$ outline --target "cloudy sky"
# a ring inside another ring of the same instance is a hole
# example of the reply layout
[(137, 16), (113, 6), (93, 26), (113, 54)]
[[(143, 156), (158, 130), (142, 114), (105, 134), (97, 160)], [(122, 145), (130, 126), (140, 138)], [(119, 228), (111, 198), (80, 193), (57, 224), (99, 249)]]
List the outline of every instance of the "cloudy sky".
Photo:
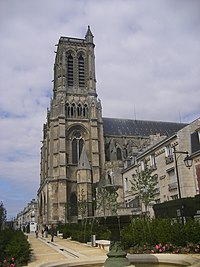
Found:
[(39, 181), (40, 148), (42, 137), (42, 126), (46, 119), (46, 110), (49, 104), (52, 93), (53, 66), (55, 55), (55, 45), (61, 36), (84, 38), (88, 25), (90, 25), (94, 36), (96, 61), (97, 90), (102, 103), (104, 117), (132, 118), (147, 120), (156, 120), (190, 122), (200, 116), (200, 0), (68, 0), (58, 0), (54, 1), (44, 0), (0, 0), (0, 91), (0, 198), (7, 210), (9, 219), (16, 216), (32, 198), (36, 198)]

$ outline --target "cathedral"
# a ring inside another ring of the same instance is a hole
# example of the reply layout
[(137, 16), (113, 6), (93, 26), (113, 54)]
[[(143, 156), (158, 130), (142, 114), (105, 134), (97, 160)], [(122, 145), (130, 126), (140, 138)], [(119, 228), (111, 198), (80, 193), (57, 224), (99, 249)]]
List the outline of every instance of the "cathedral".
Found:
[(50, 107), (47, 111), (47, 120), (43, 127), (43, 138), (41, 150), (40, 177), (40, 183), (38, 191), (39, 225), (75, 222), (78, 218), (98, 216), (96, 201), (96, 193), (99, 188), (109, 184), (118, 185), (118, 202), (123, 206), (123, 188), (121, 172), (125, 165), (129, 164), (134, 161), (137, 155), (167, 137), (172, 135), (185, 126), (185, 124), (178, 123), (111, 118), (106, 118), (102, 117), (102, 106), (97, 94), (95, 72), (95, 59), (93, 33), (92, 35), (89, 25), (84, 39), (69, 37), (60, 37), (57, 48), (54, 67), (53, 96), (51, 100)]

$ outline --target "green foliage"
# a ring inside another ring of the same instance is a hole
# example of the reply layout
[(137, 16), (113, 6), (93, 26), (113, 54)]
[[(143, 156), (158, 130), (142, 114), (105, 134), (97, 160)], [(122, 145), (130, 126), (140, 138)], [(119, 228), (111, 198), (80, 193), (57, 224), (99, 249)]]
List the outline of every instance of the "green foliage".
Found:
[(152, 169), (149, 169), (147, 168), (143, 171), (136, 171), (136, 173), (132, 176), (132, 180), (131, 181), (133, 194), (138, 194), (138, 195), (140, 199), (147, 209), (147, 207), (152, 200), (154, 200), (156, 187), (157, 183), (158, 183), (157, 178), (155, 175), (152, 175)]
[(2, 201), (0, 203), (0, 231), (3, 230), (3, 227), (6, 221), (6, 215), (7, 213)]
[(27, 264), (30, 258), (31, 253), (30, 246), (25, 235), (20, 231), (15, 231), (10, 229), (6, 229), (1, 232), (0, 237), (0, 262), (3, 262), (5, 259), (10, 262), (13, 257), (15, 260), (15, 266)]
[(113, 215), (116, 215), (117, 213), (117, 207), (118, 205), (116, 199), (117, 198), (116, 191), (114, 187), (112, 189), (112, 187), (108, 189), (109, 188), (99, 187), (96, 196), (96, 206), (97, 210), (102, 211), (104, 216), (109, 213)]
[(81, 191), (78, 197), (78, 204), (77, 202), (78, 206), (78, 214), (82, 215), (81, 216), (81, 218), (84, 218), (86, 215), (87, 211), (87, 207), (86, 194), (84, 194), (84, 190), (82, 188)]
[[(187, 247), (188, 244), (198, 244), (200, 240), (199, 234), (200, 230), (200, 224), (198, 221), (192, 220), (187, 221), (184, 225), (180, 221), (176, 221), (168, 219), (133, 219), (131, 224), (124, 228), (121, 234), (124, 247), (127, 248), (135, 247), (136, 248), (141, 247), (145, 244), (152, 246), (156, 244), (165, 244), (169, 243), (173, 244), (176, 248), (180, 247)], [(196, 245), (192, 246), (197, 249)]]
[(99, 239), (110, 239), (110, 235), (111, 235), (110, 231), (106, 228), (106, 226), (101, 225), (97, 222), (93, 222), (88, 220), (89, 221), (84, 221), (77, 223), (69, 224), (60, 226), (56, 229), (63, 233), (63, 238), (67, 238), (71, 237), (74, 240), (81, 242), (87, 242), (91, 241), (91, 237), (92, 235), (96, 235), (96, 238)]
[(188, 220), (186, 224), (184, 226), (184, 236), (185, 240), (190, 243), (190, 242), (193, 243), (198, 243), (200, 240), (200, 225), (199, 221), (198, 221), (191, 219), (189, 220)]

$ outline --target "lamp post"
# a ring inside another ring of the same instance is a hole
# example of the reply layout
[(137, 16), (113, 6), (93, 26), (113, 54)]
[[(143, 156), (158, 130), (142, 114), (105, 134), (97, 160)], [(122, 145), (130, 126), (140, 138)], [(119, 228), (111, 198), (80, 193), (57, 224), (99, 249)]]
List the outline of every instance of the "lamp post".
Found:
[[(185, 159), (183, 160), (186, 167), (190, 169), (190, 166), (191, 168), (193, 162), (192, 158), (187, 151), (176, 151), (175, 146), (174, 148), (174, 152), (173, 150), (175, 162), (175, 167), (177, 179), (178, 191), (179, 199), (181, 199), (182, 198), (181, 193), (180, 182), (178, 168), (178, 159), (176, 155), (179, 154), (179, 155), (184, 154), (186, 155)], [(184, 224), (182, 208), (182, 205), (181, 207), (181, 215), (182, 223)]]

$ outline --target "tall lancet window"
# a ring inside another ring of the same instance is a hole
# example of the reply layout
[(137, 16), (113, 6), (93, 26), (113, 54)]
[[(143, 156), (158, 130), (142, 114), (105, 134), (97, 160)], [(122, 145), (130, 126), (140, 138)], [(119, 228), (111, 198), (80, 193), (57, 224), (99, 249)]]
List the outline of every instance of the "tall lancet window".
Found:
[(82, 138), (80, 133), (78, 132), (77, 131), (74, 135), (72, 142), (72, 162), (73, 164), (77, 164), (81, 154), (84, 142)]
[(72, 58), (71, 53), (67, 58), (67, 72), (68, 86), (73, 86), (73, 80), (74, 82), (73, 75), (73, 56)]
[(84, 87), (85, 85), (85, 76), (84, 63), (84, 59), (82, 55), (80, 55), (78, 59), (78, 63), (79, 79), (79, 85), (80, 87)]
[(118, 146), (117, 148), (117, 152), (116, 150), (117, 154), (117, 160), (122, 160), (122, 155), (121, 150)]

